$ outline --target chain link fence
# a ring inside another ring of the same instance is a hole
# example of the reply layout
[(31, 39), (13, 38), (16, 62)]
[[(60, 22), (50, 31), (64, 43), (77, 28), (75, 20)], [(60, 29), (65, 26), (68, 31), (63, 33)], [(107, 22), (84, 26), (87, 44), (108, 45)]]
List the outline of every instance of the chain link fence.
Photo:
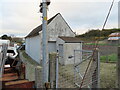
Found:
[[(65, 65), (61, 64), (59, 60), (62, 60), (58, 58), (61, 58), (56, 54), (50, 54), (49, 72), (49, 82), (51, 83), (51, 87), (54, 88), (98, 88), (99, 86), (99, 54), (97, 50), (93, 51), (79, 50), (74, 50), (74, 56), (70, 57), (73, 58), (74, 62), (73, 64), (69, 64)], [(94, 56), (93, 54), (94, 52)]]
[[(117, 66), (116, 66), (118, 59), (118, 49), (117, 51), (118, 47), (119, 46), (111, 45), (98, 45), (100, 56), (100, 69), (101, 67), (100, 72), (100, 84), (101, 88), (116, 88), (116, 82), (117, 78), (116, 77), (117, 75), (116, 70)], [(92, 49), (96, 46), (95, 45), (91, 45), (83, 44), (83, 49), (86, 50), (94, 50)]]
[[(59, 64), (59, 82), (58, 84), (59, 88), (94, 88), (92, 87), (96, 88), (98, 87), (95, 87), (98, 83), (99, 82), (98, 79), (99, 81), (98, 76), (98, 62), (99, 58), (98, 60), (99, 57), (98, 56), (96, 57), (93, 56), (93, 51), (77, 50), (75, 50), (74, 53), (74, 64), (68, 65), (63, 66)], [(82, 57), (81, 55), (82, 52)]]
[[(117, 46), (107, 45), (98, 45), (99, 50), (101, 58), (101, 61), (104, 62), (116, 62), (117, 60), (117, 52), (118, 54), (117, 50)], [(90, 45), (84, 44), (83, 47), (84, 50), (93, 50), (95, 46), (96, 45)]]

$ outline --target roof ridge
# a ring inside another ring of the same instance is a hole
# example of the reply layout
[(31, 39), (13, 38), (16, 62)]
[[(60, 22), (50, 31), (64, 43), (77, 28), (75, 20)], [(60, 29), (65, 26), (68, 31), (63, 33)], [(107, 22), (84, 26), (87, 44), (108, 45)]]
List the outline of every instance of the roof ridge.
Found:
[(75, 43), (84, 42), (80, 40), (82, 39), (75, 37), (66, 37), (62, 36), (64, 37), (58, 37), (63, 40), (67, 43)]
[[(25, 38), (34, 36), (35, 35), (39, 35), (39, 32), (42, 31), (42, 24), (38, 26), (29, 33)], [(57, 14), (50, 18), (47, 23), (48, 24), (57, 16), (60, 14), (60, 15), (62, 14), (58, 13)]]

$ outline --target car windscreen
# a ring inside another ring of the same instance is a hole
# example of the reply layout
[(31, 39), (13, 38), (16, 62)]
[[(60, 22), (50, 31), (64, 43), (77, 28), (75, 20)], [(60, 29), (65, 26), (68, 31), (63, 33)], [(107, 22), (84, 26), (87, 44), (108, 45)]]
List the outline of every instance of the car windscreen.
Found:
[(16, 53), (12, 50), (7, 50), (7, 53), (12, 53), (14, 56), (15, 54)]

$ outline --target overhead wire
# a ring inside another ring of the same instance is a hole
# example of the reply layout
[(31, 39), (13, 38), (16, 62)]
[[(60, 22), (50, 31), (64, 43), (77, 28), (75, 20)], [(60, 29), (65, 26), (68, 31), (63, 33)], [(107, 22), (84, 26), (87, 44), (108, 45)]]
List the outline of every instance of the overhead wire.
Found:
[(104, 23), (102, 29), (103, 31), (105, 27), (109, 17), (114, 4), (114, 1), (116, 0), (113, 0), (108, 13)]

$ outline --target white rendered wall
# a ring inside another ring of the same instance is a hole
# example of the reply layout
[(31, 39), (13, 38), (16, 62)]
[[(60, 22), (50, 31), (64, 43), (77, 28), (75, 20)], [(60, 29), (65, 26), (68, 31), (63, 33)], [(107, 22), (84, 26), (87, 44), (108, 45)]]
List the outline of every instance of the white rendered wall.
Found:
[(40, 57), (41, 53), (40, 50), (41, 52), (40, 45), (41, 47), (40, 42), (40, 37), (38, 36), (34, 36), (36, 37), (28, 38), (26, 40), (26, 53), (33, 59), (37, 62), (40, 63)]
[[(74, 57), (72, 58), (67, 58), (70, 56), (74, 56), (74, 50), (82, 50), (82, 43), (65, 43), (64, 46), (64, 63), (65, 65), (70, 64), (74, 64)], [(77, 59), (75, 63), (81, 62), (80, 61), (81, 58), (82, 60), (82, 52), (79, 52), (79, 56), (78, 54), (76, 58), (77, 58)]]
[[(57, 16), (48, 24), (47, 29), (47, 37), (48, 41), (56, 41), (58, 37), (58, 36), (62, 36), (75, 37), (75, 34), (68, 25), (59, 13), (58, 16)], [(40, 62), (42, 59), (42, 31), (41, 31), (38, 36), (36, 36), (29, 38), (30, 37), (26, 38), (26, 53), (34, 59), (35, 61)], [(51, 45), (53, 44), (49, 44), (49, 47), (47, 48), (52, 47), (52, 49), (50, 51), (51, 53), (53, 49), (53, 52), (58, 49), (56, 48), (57, 46), (55, 48), (55, 44)], [(48, 59), (48, 56), (49, 52), (48, 52), (47, 57)]]
[(48, 24), (48, 31), (47, 29), (48, 35), (48, 41), (56, 41), (58, 37), (58, 36), (62, 36), (75, 37), (75, 34), (68, 25), (65, 21), (59, 13), (59, 15), (55, 17), (53, 21), (52, 20), (50, 24)]

